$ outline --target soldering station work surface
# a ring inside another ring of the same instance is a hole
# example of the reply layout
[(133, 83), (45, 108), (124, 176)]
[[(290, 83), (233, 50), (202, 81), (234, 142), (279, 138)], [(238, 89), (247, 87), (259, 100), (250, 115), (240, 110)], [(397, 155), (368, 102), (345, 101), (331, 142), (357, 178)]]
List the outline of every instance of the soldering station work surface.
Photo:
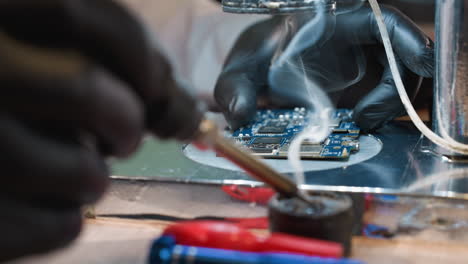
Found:
[[(233, 132), (226, 132), (226, 136), (231, 138), (239, 145), (249, 150), (255, 155), (269, 159), (287, 159), (289, 149), (294, 138), (306, 128), (314, 125), (313, 121), (309, 119), (309, 112), (304, 108), (296, 108), (294, 109), (266, 110), (259, 110), (254, 119), (249, 125), (240, 128)], [(332, 116), (330, 124), (330, 135), (323, 141), (318, 143), (305, 140), (300, 147), (300, 155), (302, 159), (341, 160), (346, 160), (354, 153), (359, 152), (359, 136), (360, 130), (352, 120), (352, 111), (347, 109), (336, 109)]]

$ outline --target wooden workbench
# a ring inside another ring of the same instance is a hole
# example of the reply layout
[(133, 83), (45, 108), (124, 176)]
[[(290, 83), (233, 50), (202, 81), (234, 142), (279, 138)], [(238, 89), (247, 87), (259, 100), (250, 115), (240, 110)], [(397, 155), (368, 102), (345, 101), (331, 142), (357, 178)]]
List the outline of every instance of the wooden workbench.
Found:
[[(32, 258), (15, 263), (20, 264), (76, 264), (144, 264), (150, 243), (168, 223), (153, 221), (133, 221), (110, 219), (97, 219), (88, 221), (82, 237), (71, 247), (48, 256)], [(452, 242), (429, 242), (418, 239), (404, 238), (392, 240), (384, 240), (356, 237), (353, 241), (353, 257), (371, 264), (438, 264), (442, 263), (459, 264), (468, 264), (468, 244), (463, 244)]]
[[(149, 245), (170, 222), (157, 220), (133, 220), (114, 217), (108, 215), (135, 214), (167, 215), (184, 218), (212, 214), (219, 216), (234, 216), (255, 217), (267, 214), (263, 206), (254, 206), (233, 200), (220, 190), (219, 186), (212, 186), (155, 182), (123, 181), (113, 181), (111, 189), (105, 199), (96, 208), (98, 218), (87, 220), (82, 236), (70, 247), (48, 255), (33, 257), (12, 263), (21, 264), (143, 264), (148, 253)], [(409, 232), (397, 233), (396, 237), (390, 240), (355, 237), (353, 241), (353, 257), (371, 264), (413, 264), (468, 263), (468, 226), (449, 230), (430, 228)], [(466, 221), (468, 217), (468, 210), (461, 208), (466, 202), (454, 201), (414, 200), (406, 197), (394, 202), (374, 201), (364, 216), (364, 222), (383, 225), (395, 231), (401, 218), (419, 206), (449, 204), (459, 209), (448, 209), (442, 214)]]

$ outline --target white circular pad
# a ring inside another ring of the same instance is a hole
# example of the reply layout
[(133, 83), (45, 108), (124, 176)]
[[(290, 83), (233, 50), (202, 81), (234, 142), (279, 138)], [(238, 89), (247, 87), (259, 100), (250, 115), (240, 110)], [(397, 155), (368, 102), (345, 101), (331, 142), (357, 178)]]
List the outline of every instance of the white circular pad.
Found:
[[(372, 136), (360, 136), (359, 140), (360, 144), (360, 150), (356, 153), (352, 153), (349, 159), (344, 161), (334, 160), (303, 160), (302, 164), (305, 171), (316, 171), (340, 168), (349, 166), (363, 162), (377, 155), (382, 150), (382, 143), (376, 138)], [(217, 157), (215, 153), (211, 151), (202, 151), (198, 149), (191, 144), (190, 144), (185, 147), (183, 152), (185, 156), (194, 161), (209, 166), (234, 171), (241, 171), (241, 169), (229, 161), (221, 157)], [(290, 173), (294, 172), (293, 168), (289, 164), (288, 160), (274, 159), (264, 159), (264, 162), (277, 171), (281, 173)]]

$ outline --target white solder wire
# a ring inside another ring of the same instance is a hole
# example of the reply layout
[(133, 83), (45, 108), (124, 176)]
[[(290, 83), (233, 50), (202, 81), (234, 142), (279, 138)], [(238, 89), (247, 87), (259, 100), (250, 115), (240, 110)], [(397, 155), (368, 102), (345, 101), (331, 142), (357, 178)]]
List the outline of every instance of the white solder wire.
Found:
[(394, 80), (401, 100), (409, 116), (414, 124), (423, 135), (437, 145), (450, 151), (462, 154), (468, 154), (468, 145), (456, 141), (450, 138), (443, 138), (439, 136), (426, 126), (420, 118), (414, 108), (407, 94), (398, 69), (394, 53), (389, 36), (380, 8), (376, 0), (368, 0), (375, 15), (379, 30), (381, 34), (384, 46)]

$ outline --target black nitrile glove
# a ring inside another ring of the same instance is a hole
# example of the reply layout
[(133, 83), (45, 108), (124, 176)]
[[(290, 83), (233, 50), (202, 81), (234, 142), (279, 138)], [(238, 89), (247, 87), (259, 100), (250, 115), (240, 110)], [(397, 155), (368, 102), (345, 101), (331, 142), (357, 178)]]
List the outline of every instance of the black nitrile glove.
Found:
[(145, 129), (165, 138), (188, 139), (194, 134), (201, 117), (194, 100), (174, 80), (168, 63), (151, 42), (143, 27), (124, 8), (109, 0), (18, 0), (14, 1), (0, 1), (0, 93), (0, 169), (3, 176), (0, 186), (0, 234), (0, 262), (28, 254), (41, 253), (67, 244), (79, 234), (81, 223), (81, 205), (96, 201), (103, 193), (107, 185), (108, 168), (105, 161), (107, 157), (126, 157), (136, 149)]
[[(316, 30), (312, 29), (299, 43), (315, 38), (299, 55), (292, 56), (290, 61), (294, 62), (294, 68), (302, 67), (307, 77), (329, 94), (336, 107), (341, 107), (354, 109), (354, 119), (364, 132), (376, 130), (388, 121), (406, 113), (400, 100), (387, 60), (374, 14), (368, 5), (364, 5), (357, 10), (335, 16), (330, 14), (324, 15)], [(286, 65), (276, 68), (273, 74), (271, 68), (272, 62), (278, 55), (278, 51), (286, 40), (286, 46), (294, 42), (296, 30), (284, 31), (285, 24), (289, 24), (301, 26), (315, 18), (310, 15), (299, 14), (290, 17), (284, 16), (277, 16), (253, 25), (241, 35), (232, 50), (219, 77), (215, 91), (215, 98), (233, 130), (249, 122), (254, 116), (257, 106), (264, 104), (271, 108), (280, 107), (310, 106), (307, 95), (297, 89), (297, 84), (303, 82)], [(409, 96), (413, 98), (417, 95), (423, 77), (433, 77), (434, 57), (433, 42), (408, 18), (394, 8), (382, 6), (382, 10), (400, 68), (400, 72)]]

